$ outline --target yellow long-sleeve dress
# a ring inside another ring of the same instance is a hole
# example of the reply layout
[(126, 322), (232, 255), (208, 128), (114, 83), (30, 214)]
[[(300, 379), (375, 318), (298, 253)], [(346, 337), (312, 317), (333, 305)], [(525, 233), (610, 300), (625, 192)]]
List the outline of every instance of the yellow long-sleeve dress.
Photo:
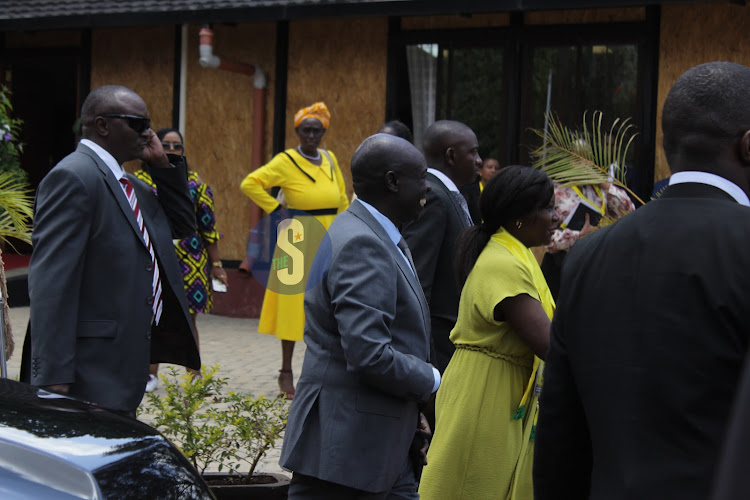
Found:
[(457, 500), (500, 499), (532, 500), (533, 435), (538, 409), (538, 398), (541, 387), (543, 364), (524, 343), (507, 322), (494, 320), (494, 307), (506, 298), (526, 294), (540, 301), (550, 319), (554, 310), (554, 302), (536, 260), (530, 250), (502, 228), (493, 236), (481, 253), (462, 290), (457, 323), (449, 336), (456, 346), (456, 350), (444, 374), (436, 399), (436, 429), (427, 457), (428, 463), (423, 472), (419, 492), (422, 500), (445, 499)]
[[(275, 186), (281, 187), (289, 209), (308, 211), (314, 210), (335, 209), (338, 214), (347, 208), (349, 204), (344, 180), (336, 158), (332, 152), (328, 152), (333, 164), (328, 159), (327, 155), (321, 152), (321, 165), (317, 166), (307, 160), (294, 149), (290, 149), (285, 152), (293, 157), (299, 168), (283, 153), (277, 155), (268, 163), (248, 175), (241, 183), (241, 190), (267, 213), (274, 211), (279, 205), (278, 201), (266, 191)], [(280, 294), (268, 289), (265, 293), (258, 329), (260, 333), (273, 334), (283, 340), (299, 341), (303, 340), (304, 318), (304, 293), (292, 294)], [(316, 215), (315, 219), (328, 229), (336, 214)]]

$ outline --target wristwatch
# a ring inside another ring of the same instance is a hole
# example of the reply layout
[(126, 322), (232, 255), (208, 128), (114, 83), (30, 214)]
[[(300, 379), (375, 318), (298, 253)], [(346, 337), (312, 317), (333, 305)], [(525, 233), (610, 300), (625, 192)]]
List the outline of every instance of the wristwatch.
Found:
[(223, 267), (222, 264), (222, 263), (219, 259), (219, 261), (212, 262), (212, 267), (219, 267), (219, 268)]

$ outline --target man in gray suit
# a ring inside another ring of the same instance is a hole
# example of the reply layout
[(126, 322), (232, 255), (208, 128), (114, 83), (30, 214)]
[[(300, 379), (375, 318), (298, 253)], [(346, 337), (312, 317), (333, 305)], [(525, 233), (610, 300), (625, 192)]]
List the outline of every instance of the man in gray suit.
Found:
[(419, 215), (428, 191), (424, 158), (416, 148), (401, 138), (380, 133), (365, 140), (354, 154), (351, 165), (353, 184), (359, 199), (335, 219), (329, 230), (330, 252), (319, 250), (312, 268), (322, 277), (320, 284), (307, 292), (305, 299), (305, 340), (307, 347), (301, 375), (289, 417), (280, 464), (294, 472), (289, 493), (289, 499), (417, 498), (415, 474), (423, 462), (417, 453), (410, 454), (410, 449), (425, 451), (424, 436), (430, 431), (418, 409), (438, 388), (441, 375), (429, 362), (429, 311), (411, 260), (411, 255), (397, 228)]
[(423, 149), (428, 167), (427, 177), (431, 190), (427, 197), (424, 212), (419, 218), (404, 228), (403, 234), (413, 254), (419, 278), (430, 307), (432, 340), (435, 351), (435, 362), (441, 373), (445, 370), (455, 349), (448, 337), (457, 320), (460, 291), (457, 285), (453, 268), (456, 239), (463, 230), (473, 224), (466, 201), (459, 190), (474, 180), (478, 169), (482, 163), (478, 150), (478, 141), (473, 131), (466, 125), (458, 121), (442, 120), (434, 123), (424, 132)]
[[(75, 152), (66, 157), (45, 176), (37, 192), (32, 236), (33, 252), (29, 272), (31, 356), (30, 369), (31, 383), (56, 392), (74, 396), (133, 417), (143, 395), (150, 361), (171, 362), (198, 369), (200, 362), (172, 240), (193, 233), (195, 225), (194, 211), (187, 184), (185, 158), (166, 155), (151, 128), (146, 104), (134, 91), (122, 86), (103, 86), (91, 92), (82, 106), (82, 139)], [(158, 196), (148, 186), (122, 170), (122, 163), (138, 158), (150, 164)]]

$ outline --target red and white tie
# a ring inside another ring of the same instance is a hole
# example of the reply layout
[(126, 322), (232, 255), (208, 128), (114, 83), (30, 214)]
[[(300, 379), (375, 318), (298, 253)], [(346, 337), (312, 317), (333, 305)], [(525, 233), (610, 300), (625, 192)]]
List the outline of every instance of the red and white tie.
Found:
[(126, 177), (122, 177), (120, 181), (125, 188), (125, 193), (128, 199), (129, 204), (135, 215), (145, 243), (150, 254), (153, 272), (152, 277), (152, 286), (153, 298), (152, 309), (154, 316), (154, 321), (157, 325), (162, 312), (162, 289), (158, 264), (157, 264), (154, 252), (147, 229), (145, 226), (142, 215), (139, 208), (135, 192), (132, 184)]

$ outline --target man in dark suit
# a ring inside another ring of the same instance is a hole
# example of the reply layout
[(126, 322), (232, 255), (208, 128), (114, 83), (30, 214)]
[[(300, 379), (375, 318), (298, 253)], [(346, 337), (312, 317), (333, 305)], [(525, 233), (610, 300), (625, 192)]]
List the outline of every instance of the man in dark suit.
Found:
[(424, 132), (423, 149), (428, 168), (428, 180), (431, 190), (428, 194), (424, 211), (418, 219), (404, 228), (403, 234), (412, 252), (421, 284), (430, 307), (432, 341), (436, 354), (435, 362), (441, 374), (445, 369), (455, 349), (448, 336), (456, 323), (460, 293), (454, 275), (453, 265), (456, 239), (463, 230), (473, 224), (467, 204), (459, 189), (475, 180), (477, 169), (482, 163), (478, 150), (478, 141), (473, 131), (461, 122), (442, 120), (434, 123)]
[[(429, 362), (429, 310), (411, 262), (410, 252), (397, 228), (418, 216), (428, 190), (425, 161), (419, 151), (404, 139), (379, 133), (365, 140), (354, 154), (351, 165), (353, 184), (359, 198), (334, 220), (328, 232), (331, 252), (318, 250), (311, 275), (321, 275), (321, 282), (305, 294), (305, 359), (286, 428), (280, 464), (294, 472), (289, 491), (289, 499), (418, 498), (415, 474), (420, 469), (426, 447), (425, 436), (429, 431), (418, 409), (439, 387), (440, 374)], [(410, 448), (415, 441), (420, 452), (410, 455)]]
[(750, 68), (727, 62), (713, 62), (692, 68), (677, 80), (666, 99), (662, 113), (663, 147), (673, 175), (663, 196), (576, 243), (563, 266), (560, 297), (553, 323), (536, 436), (534, 482), (536, 499), (675, 499), (686, 500), (707, 498), (733, 398), (743, 365), (750, 335), (750, 200)]
[(750, 498), (750, 474), (748, 474), (748, 464), (750, 464), (750, 427), (748, 423), (750, 419), (750, 355), (745, 360), (745, 366), (741, 381), (737, 388), (735, 401), (730, 424), (724, 440), (723, 449), (714, 480), (713, 495), (710, 500), (733, 500)]
[[(32, 236), (33, 252), (29, 272), (31, 352), (30, 372), (32, 384), (57, 392), (74, 396), (133, 417), (145, 391), (149, 362), (171, 362), (198, 369), (200, 362), (172, 240), (194, 232), (195, 222), (183, 157), (167, 157), (151, 127), (146, 104), (133, 90), (119, 86), (103, 86), (90, 93), (82, 107), (83, 138), (75, 151), (65, 158), (46, 175), (37, 192)], [(159, 196), (148, 186), (122, 170), (122, 163), (138, 158), (150, 164)]]

